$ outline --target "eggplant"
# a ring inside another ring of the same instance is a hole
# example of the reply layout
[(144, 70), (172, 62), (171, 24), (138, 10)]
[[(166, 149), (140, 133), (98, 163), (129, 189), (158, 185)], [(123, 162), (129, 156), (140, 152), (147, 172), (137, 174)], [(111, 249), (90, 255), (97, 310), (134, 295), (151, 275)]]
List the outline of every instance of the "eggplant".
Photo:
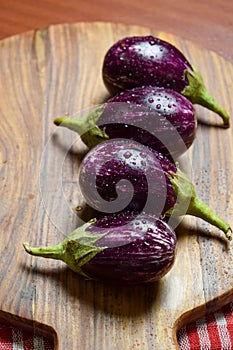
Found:
[(82, 161), (79, 171), (79, 182), (81, 192), (87, 204), (94, 209), (100, 212), (106, 213), (110, 213), (126, 211), (144, 212), (149, 213), (161, 218), (181, 216), (187, 214), (201, 218), (223, 231), (228, 240), (232, 240), (232, 231), (228, 223), (214, 213), (209, 206), (197, 197), (194, 185), (186, 174), (179, 167), (179, 165), (171, 161), (165, 156), (158, 152), (141, 145), (136, 142), (122, 139), (116, 139), (103, 142), (88, 152)]
[(99, 280), (116, 283), (129, 284), (138, 284), (150, 282), (154, 282), (162, 278), (172, 267), (175, 260), (177, 241), (175, 233), (166, 223), (152, 215), (145, 214), (137, 215), (134, 218), (131, 213), (120, 213), (106, 216), (97, 220), (93, 219), (74, 230), (62, 243), (51, 247), (30, 247), (28, 243), (24, 243), (24, 247), (27, 252), (32, 255), (61, 260), (67, 264), (72, 270), (89, 279)]
[(104, 83), (109, 92), (113, 95), (117, 92), (139, 86), (146, 86), (150, 85), (155, 86), (166, 87), (179, 92), (188, 98), (192, 103), (201, 105), (216, 113), (222, 118), (224, 127), (229, 127), (230, 123), (230, 118), (228, 114), (215, 100), (207, 90), (200, 72), (195, 68), (191, 64), (180, 50), (170, 43), (159, 38), (150, 35), (148, 36), (134, 36), (124, 38), (114, 43), (107, 51), (104, 58), (102, 68), (102, 75)]
[(85, 117), (67, 118), (55, 118), (54, 123), (70, 129), (80, 134), (83, 141), (90, 149), (105, 140), (116, 138), (129, 138), (159, 151), (168, 156), (176, 158), (185, 152), (192, 144), (195, 138), (196, 132), (197, 122), (195, 110), (191, 102), (185, 97), (179, 93), (171, 89), (155, 87), (139, 87), (124, 91), (111, 98), (106, 104), (100, 105)]

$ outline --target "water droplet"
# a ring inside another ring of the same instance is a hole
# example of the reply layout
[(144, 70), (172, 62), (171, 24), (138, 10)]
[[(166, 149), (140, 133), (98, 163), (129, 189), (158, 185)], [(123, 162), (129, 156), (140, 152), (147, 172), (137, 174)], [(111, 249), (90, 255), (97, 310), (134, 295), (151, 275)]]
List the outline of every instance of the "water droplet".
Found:
[(162, 108), (161, 107), (161, 104), (157, 104), (156, 107), (158, 109)]
[(154, 101), (154, 100), (151, 96), (149, 99), (148, 97), (148, 102), (151, 103), (155, 102)]
[(132, 153), (128, 151), (126, 152), (125, 152), (123, 156), (127, 159), (129, 159), (132, 155)]

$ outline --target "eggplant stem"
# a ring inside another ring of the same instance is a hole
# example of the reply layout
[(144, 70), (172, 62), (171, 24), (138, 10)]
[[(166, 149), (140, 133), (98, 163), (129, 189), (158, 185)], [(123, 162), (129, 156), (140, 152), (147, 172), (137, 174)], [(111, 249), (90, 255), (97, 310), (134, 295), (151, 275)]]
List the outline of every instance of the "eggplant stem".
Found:
[(82, 140), (86, 145), (90, 149), (94, 147), (100, 143), (109, 139), (109, 138), (104, 129), (100, 129), (97, 123), (102, 114), (106, 104), (101, 104), (90, 112), (89, 114), (83, 117), (70, 118), (64, 117), (59, 117), (54, 119), (54, 125), (65, 127), (79, 134)]
[(60, 244), (50, 247), (51, 246), (45, 247), (32, 247), (29, 245), (30, 244), (26, 242), (22, 244), (26, 252), (30, 254), (30, 255), (37, 256), (59, 260), (61, 257), (63, 253), (63, 248), (62, 244)]
[(70, 233), (64, 241), (59, 244), (53, 246), (43, 247), (31, 247), (28, 242), (23, 243), (25, 251), (31, 255), (40, 257), (53, 259), (60, 260), (67, 264), (71, 270), (87, 277), (89, 277), (83, 272), (81, 267), (89, 261), (96, 255), (108, 247), (102, 247), (95, 246), (95, 242), (102, 238), (102, 237), (108, 233), (108, 230), (104, 233), (94, 235), (88, 231), (88, 227), (92, 225), (97, 219), (91, 219), (86, 223), (76, 229)]
[(205, 86), (201, 75), (197, 70), (193, 69), (193, 71), (187, 70), (185, 72), (187, 78), (189, 83), (189, 85), (185, 87), (183, 91), (180, 92), (185, 96), (194, 104), (198, 104), (216, 113), (221, 117), (223, 121), (223, 125), (221, 125), (225, 128), (229, 128), (230, 126), (230, 117), (228, 113), (217, 103), (213, 97), (207, 90)]
[(196, 196), (194, 197), (193, 197), (190, 203), (189, 207), (187, 211), (187, 214), (201, 218), (207, 222), (213, 225), (221, 230), (225, 233), (226, 238), (230, 241), (232, 240), (232, 230), (230, 226), (221, 218), (205, 203), (199, 198)]
[(231, 127), (230, 126), (230, 119), (228, 114), (213, 98), (207, 90), (203, 87), (204, 88), (199, 90), (200, 94), (199, 93), (198, 103), (204, 107), (205, 107), (221, 116), (223, 123), (222, 127), (227, 128)]

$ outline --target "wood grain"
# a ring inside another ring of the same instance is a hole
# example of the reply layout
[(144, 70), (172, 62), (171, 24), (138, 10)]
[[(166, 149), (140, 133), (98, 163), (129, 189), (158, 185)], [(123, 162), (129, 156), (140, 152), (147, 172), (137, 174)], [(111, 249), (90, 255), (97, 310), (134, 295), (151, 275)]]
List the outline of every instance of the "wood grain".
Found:
[(116, 23), (121, 22), (127, 24), (151, 27), (159, 31), (168, 32), (181, 37), (185, 38), (216, 52), (222, 55), (233, 63), (233, 50), (232, 46), (233, 38), (233, 24), (232, 20), (233, 6), (233, 2), (228, 0), (212, 0), (211, 3), (207, 0), (198, 1), (194, 0), (189, 0), (188, 5), (186, 0), (181, 0), (174, 1), (166, 0), (144, 0), (143, 2), (139, 0), (98, 0), (94, 2), (91, 0), (51, 0), (41, 0), (38, 2), (33, 2), (29, 0), (0, 0), (0, 39), (27, 31), (48, 26), (52, 24), (98, 21), (106, 21)]
[[(103, 101), (108, 95), (101, 78), (101, 68), (103, 57), (108, 47), (119, 38), (129, 35), (152, 33), (173, 43), (183, 51), (202, 73), (209, 89), (223, 106), (232, 114), (233, 66), (216, 54), (173, 35), (142, 27), (96, 22), (58, 25), (12, 37), (0, 42), (0, 112), (1, 118), (0, 155), (1, 201), (0, 224), (0, 279), (1, 283), (0, 314), (13, 322), (21, 322), (53, 337), (56, 349), (93, 349), (97, 350), (144, 349), (177, 349), (176, 331), (183, 324), (218, 308), (232, 299), (233, 288), (232, 269), (232, 249), (227, 249), (223, 234), (201, 220), (186, 216), (177, 230), (179, 241), (176, 263), (167, 276), (156, 284), (131, 288), (123, 287), (118, 288), (97, 282), (87, 281), (74, 274), (60, 262), (31, 257), (24, 252), (22, 243), (28, 240), (34, 246), (55, 244), (59, 242), (75, 227), (82, 222), (82, 214), (72, 209), (78, 205), (84, 205), (77, 180), (77, 171), (85, 149), (78, 137), (69, 131), (53, 125), (53, 119), (65, 113), (78, 114)], [(215, 211), (229, 222), (233, 221), (232, 192), (233, 174), (233, 157), (232, 128), (225, 130), (217, 126), (222, 123), (219, 117), (201, 107), (197, 107), (199, 124), (195, 143), (188, 152), (190, 172), (199, 196), (209, 204)]]

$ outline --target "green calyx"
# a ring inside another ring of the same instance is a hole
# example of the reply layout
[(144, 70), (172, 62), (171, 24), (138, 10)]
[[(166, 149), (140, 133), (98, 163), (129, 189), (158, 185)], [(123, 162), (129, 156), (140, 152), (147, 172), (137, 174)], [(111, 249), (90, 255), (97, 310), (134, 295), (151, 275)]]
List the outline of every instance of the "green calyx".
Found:
[(109, 138), (105, 131), (101, 129), (97, 126), (97, 122), (101, 116), (105, 107), (105, 104), (102, 104), (96, 108), (86, 116), (84, 117), (73, 118), (67, 117), (61, 117), (54, 119), (54, 125), (65, 127), (79, 134), (82, 140), (87, 146), (88, 148), (92, 148), (98, 144), (108, 139)]
[(201, 75), (197, 70), (193, 69), (192, 71), (190, 70), (185, 70), (185, 74), (187, 78), (189, 83), (181, 92), (181, 94), (188, 98), (193, 104), (199, 104), (216, 113), (222, 118), (223, 122), (223, 127), (228, 128), (230, 125), (230, 117), (228, 113), (218, 104), (207, 90), (204, 84), (203, 79)]
[(93, 148), (100, 143), (109, 139), (109, 138), (104, 129), (102, 130), (97, 126), (94, 127), (82, 135), (81, 136), (82, 141), (84, 142), (89, 149)]
[(97, 247), (93, 244), (107, 234), (108, 232), (101, 234), (93, 234), (88, 231), (88, 227), (93, 224), (97, 220), (93, 219), (87, 223), (76, 229), (61, 243), (57, 245), (53, 246), (45, 247), (32, 247), (27, 243), (23, 244), (24, 248), (30, 255), (53, 259), (62, 261), (68, 265), (70, 269), (79, 274), (88, 277), (82, 270), (81, 267), (87, 263), (92, 259), (99, 253), (108, 247)]
[(175, 204), (173, 208), (169, 209), (166, 213), (166, 216), (172, 216), (170, 215), (179, 216), (184, 215), (189, 207), (192, 198), (196, 196), (195, 189), (193, 184), (187, 175), (183, 172), (177, 167), (177, 171), (176, 173), (172, 172), (169, 172), (168, 176), (171, 184), (172, 184), (173, 189), (177, 199)]
[(201, 218), (205, 221), (213, 225), (223, 231), (227, 239), (230, 241), (232, 240), (232, 230), (228, 223), (227, 223), (221, 218), (205, 203), (197, 197), (195, 189), (193, 184), (187, 175), (178, 169), (176, 173), (172, 172), (169, 173), (169, 179), (173, 187), (174, 192), (177, 198), (177, 201), (174, 207), (166, 212), (165, 215), (169, 216), (173, 215), (178, 216), (182, 215), (187, 214)]

